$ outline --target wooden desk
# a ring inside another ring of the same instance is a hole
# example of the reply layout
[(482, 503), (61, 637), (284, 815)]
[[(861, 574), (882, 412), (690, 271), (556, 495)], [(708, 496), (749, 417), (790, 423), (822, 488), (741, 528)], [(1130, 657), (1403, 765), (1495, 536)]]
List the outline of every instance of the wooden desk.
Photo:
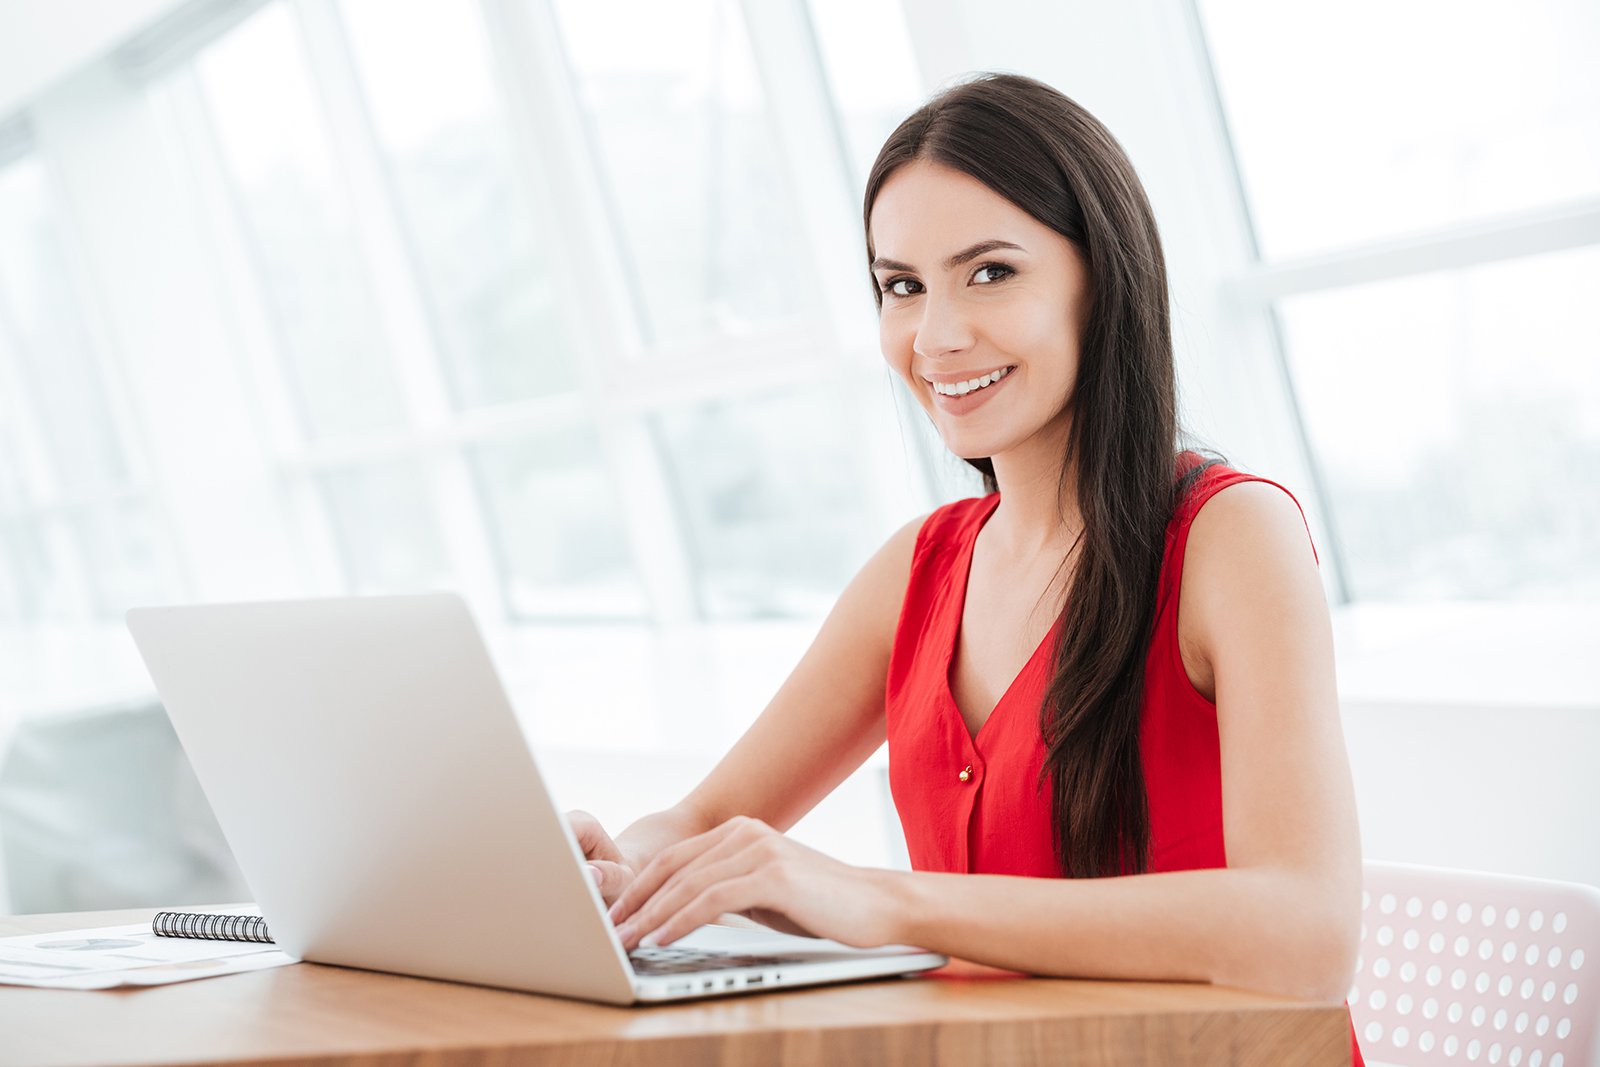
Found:
[[(737, 1065), (1086, 1065), (1233, 1065), (1347, 1067), (1350, 1055), (1347, 1010), (1340, 1004), (1309, 1003), (1208, 985), (1027, 979), (959, 963), (927, 977), (626, 1009), (513, 992), (311, 964), (127, 991), (63, 991), (0, 986), (0, 1061), (9, 1067), (218, 1063), (341, 1067), (575, 1065), (590, 1067)], [(0, 936), (147, 922), (155, 909), (0, 918)]]

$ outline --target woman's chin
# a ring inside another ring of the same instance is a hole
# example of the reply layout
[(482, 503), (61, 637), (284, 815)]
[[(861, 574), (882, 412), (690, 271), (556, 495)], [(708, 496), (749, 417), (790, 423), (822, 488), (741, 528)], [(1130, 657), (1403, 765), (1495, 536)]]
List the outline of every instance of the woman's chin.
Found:
[(964, 460), (989, 458), (1012, 442), (1000, 440), (994, 433), (982, 434), (959, 430), (947, 431), (946, 427), (940, 426), (936, 423), (935, 428), (939, 430), (941, 439), (948, 451)]

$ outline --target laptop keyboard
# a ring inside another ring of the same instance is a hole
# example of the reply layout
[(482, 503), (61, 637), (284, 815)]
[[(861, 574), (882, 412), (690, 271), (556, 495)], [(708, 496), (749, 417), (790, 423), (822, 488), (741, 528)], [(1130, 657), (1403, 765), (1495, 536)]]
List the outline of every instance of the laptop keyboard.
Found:
[(637, 948), (628, 955), (636, 975), (651, 976), (692, 972), (705, 972), (789, 964), (803, 961), (803, 957), (748, 955), (667, 947)]

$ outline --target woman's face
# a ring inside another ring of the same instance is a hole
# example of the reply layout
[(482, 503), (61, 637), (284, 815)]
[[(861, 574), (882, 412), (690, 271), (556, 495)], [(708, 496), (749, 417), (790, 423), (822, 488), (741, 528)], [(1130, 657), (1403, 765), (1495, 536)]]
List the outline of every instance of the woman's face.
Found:
[(917, 159), (896, 170), (884, 183), (871, 210), (869, 225), (875, 256), (872, 271), (883, 294), (879, 333), (884, 356), (929, 414), (947, 446), (961, 458), (997, 457), (1047, 429), (1065, 429), (1078, 366), (1080, 340), (1089, 297), (1088, 271), (1074, 244), (972, 177), (936, 163)]

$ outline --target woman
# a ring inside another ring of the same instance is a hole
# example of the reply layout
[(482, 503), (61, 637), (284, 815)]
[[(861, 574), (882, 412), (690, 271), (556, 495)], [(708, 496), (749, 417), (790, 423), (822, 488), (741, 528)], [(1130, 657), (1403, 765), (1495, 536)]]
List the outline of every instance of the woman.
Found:
[[(1204, 981), (1338, 1001), (1351, 982), (1358, 938), (1361, 859), (1351, 781), (1338, 718), (1329, 619), (1306, 526), (1293, 498), (1276, 486), (1179, 451), (1164, 260), (1150, 207), (1122, 149), (1096, 120), (1049, 86), (1017, 76), (985, 76), (938, 95), (893, 132), (870, 173), (865, 198), (866, 239), (885, 357), (923, 406), (949, 448), (981, 471), (990, 494), (944, 506), (897, 531), (850, 583), (804, 657), (757, 722), (701, 784), (673, 809), (641, 819), (613, 840), (583, 812), (570, 816), (626, 947), (668, 943), (726, 911), (857, 946), (905, 942), (981, 963), (1041, 975)], [(891, 781), (914, 871), (851, 868), (781, 835), (888, 738)]]

